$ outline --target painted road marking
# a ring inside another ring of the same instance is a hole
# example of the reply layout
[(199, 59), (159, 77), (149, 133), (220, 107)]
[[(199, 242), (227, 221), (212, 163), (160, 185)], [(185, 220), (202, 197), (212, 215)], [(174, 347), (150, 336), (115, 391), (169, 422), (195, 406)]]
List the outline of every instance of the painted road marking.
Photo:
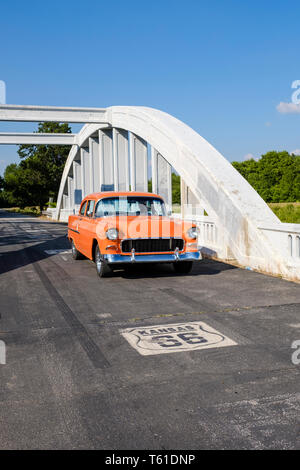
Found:
[(108, 313), (100, 313), (95, 315), (97, 316), (97, 317), (102, 319), (107, 318), (111, 318), (112, 316), (112, 314)]
[(62, 254), (70, 254), (71, 252), (71, 250), (61, 249), (57, 249), (55, 250), (44, 250), (45, 253), (49, 255)]
[(25, 228), (25, 231), (29, 233), (33, 233), (31, 232), (35, 233), (46, 232), (48, 231), (45, 229), (40, 229), (42, 228), (36, 229)]
[(142, 355), (152, 355), (176, 352), (179, 352), (222, 347), (237, 345), (237, 343), (232, 340), (200, 320), (199, 322), (194, 322), (158, 325), (147, 327), (120, 329), (121, 334), (129, 343), (133, 347)]

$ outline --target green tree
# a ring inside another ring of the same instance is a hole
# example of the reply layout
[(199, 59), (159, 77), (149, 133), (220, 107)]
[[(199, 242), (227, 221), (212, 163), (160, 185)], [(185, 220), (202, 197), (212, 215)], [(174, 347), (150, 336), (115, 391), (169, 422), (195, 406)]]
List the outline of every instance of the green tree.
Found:
[(261, 156), (257, 162), (253, 159), (242, 162), (233, 162), (232, 164), (241, 174), (254, 188), (266, 202), (295, 202), (300, 200), (300, 156), (294, 155), (284, 151), (281, 152), (271, 151)]
[[(58, 192), (63, 170), (69, 151), (69, 146), (49, 145), (20, 145), (18, 151), (21, 161), (19, 165), (14, 164), (10, 165), (6, 168), (4, 176), (5, 184), (5, 189), (9, 194), (11, 199), (20, 207), (38, 205), (42, 211), (50, 196), (56, 199)], [(64, 124), (48, 122), (38, 124), (38, 133), (70, 133), (71, 129), (68, 124)]]
[(9, 206), (9, 203), (7, 199), (7, 195), (4, 188), (5, 186), (4, 178), (0, 176), (0, 207), (5, 207)]
[(181, 204), (181, 200), (180, 183), (180, 176), (177, 174), (173, 172), (172, 175), (172, 204)]
[(0, 176), (0, 191), (1, 193), (4, 189), (4, 178)]
[(22, 208), (29, 205), (40, 205), (41, 209), (43, 206), (42, 202), (46, 196), (39, 194), (44, 191), (41, 182), (41, 175), (39, 171), (35, 171), (32, 167), (29, 167), (28, 163), (21, 162), (21, 165), (14, 164), (8, 165), (4, 173), (5, 187), (6, 192), (10, 205), (16, 205)]

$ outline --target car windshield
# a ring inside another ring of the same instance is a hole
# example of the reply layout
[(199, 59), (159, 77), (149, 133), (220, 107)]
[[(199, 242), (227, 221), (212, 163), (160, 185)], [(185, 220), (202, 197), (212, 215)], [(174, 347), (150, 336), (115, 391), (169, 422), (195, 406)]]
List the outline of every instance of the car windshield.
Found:
[(156, 216), (165, 216), (166, 212), (165, 205), (162, 199), (159, 198), (149, 197), (127, 196), (125, 197), (111, 197), (102, 199), (98, 202), (95, 213), (95, 217), (99, 217), (120, 215), (137, 216), (141, 215)]

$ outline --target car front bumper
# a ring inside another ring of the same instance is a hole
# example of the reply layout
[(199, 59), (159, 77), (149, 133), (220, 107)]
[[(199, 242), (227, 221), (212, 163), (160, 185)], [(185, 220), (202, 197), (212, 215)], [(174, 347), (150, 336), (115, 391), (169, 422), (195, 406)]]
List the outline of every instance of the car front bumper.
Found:
[(134, 253), (129, 255), (113, 254), (106, 254), (103, 256), (104, 260), (107, 264), (140, 263), (162, 263), (192, 261), (197, 261), (203, 259), (200, 251), (195, 252), (176, 253), (160, 254), (147, 254), (141, 255)]

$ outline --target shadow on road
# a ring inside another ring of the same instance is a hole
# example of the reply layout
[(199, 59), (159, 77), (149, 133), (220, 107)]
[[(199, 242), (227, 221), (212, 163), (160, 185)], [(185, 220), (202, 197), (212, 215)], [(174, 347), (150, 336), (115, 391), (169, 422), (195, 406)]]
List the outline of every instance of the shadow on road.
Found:
[[(0, 274), (28, 265), (53, 256), (45, 253), (45, 250), (70, 249), (70, 245), (68, 240), (65, 235), (59, 235), (55, 237), (55, 231), (51, 233), (51, 229), (63, 229), (62, 224), (51, 222), (36, 221), (30, 217), (20, 214), (5, 212), (0, 209), (0, 247), (16, 247), (16, 250), (4, 251), (0, 254)], [(181, 276), (215, 275), (223, 271), (237, 269), (237, 267), (208, 259), (204, 259), (199, 262), (195, 262), (192, 271), (188, 274), (180, 274), (174, 272), (172, 264), (137, 264), (128, 266), (124, 269), (114, 270), (109, 277), (122, 277), (127, 279), (152, 278)], [(3, 232), (4, 224), (10, 228), (9, 232)], [(22, 228), (30, 223), (30, 230)], [(87, 259), (78, 262), (85, 263)]]
[[(65, 249), (69, 249), (70, 245), (65, 235), (60, 234), (64, 230), (64, 224), (39, 220), (33, 218), (22, 214), (7, 212), (0, 208), (0, 247), (5, 248), (0, 254), (0, 274), (16, 269), (46, 258), (54, 255), (48, 255), (44, 250)], [(56, 233), (58, 229), (60, 233)]]
[(223, 271), (237, 269), (236, 267), (219, 262), (207, 259), (201, 260), (203, 261), (195, 262), (192, 270), (189, 274), (175, 273), (172, 264), (152, 264), (154, 265), (147, 264), (131, 265), (126, 267), (126, 269), (115, 270), (109, 275), (112, 277), (120, 277), (128, 279), (149, 278), (154, 278), (176, 276), (183, 277), (192, 277), (200, 275), (215, 275)]
[(22, 248), (19, 250), (7, 251), (2, 253), (0, 257), (0, 274), (20, 268), (52, 256), (45, 253), (45, 250), (70, 249), (70, 245), (68, 239), (64, 236), (60, 236), (49, 240), (47, 240), (42, 243), (37, 244)]

